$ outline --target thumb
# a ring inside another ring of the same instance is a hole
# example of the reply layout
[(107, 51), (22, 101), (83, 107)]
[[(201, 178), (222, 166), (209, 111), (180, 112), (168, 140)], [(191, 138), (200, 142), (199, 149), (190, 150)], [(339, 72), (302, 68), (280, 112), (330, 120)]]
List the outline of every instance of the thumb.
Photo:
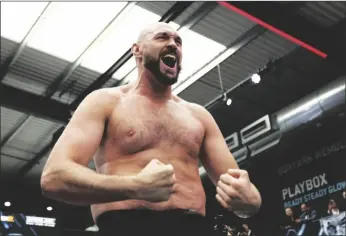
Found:
[(174, 174), (174, 170), (173, 172), (174, 169), (172, 165), (170, 164), (166, 165), (159, 166), (157, 169), (157, 172), (160, 173), (160, 174), (162, 178)]
[(152, 166), (159, 165), (165, 165), (157, 159), (152, 159), (149, 163), (148, 165)]
[(168, 171), (173, 171), (174, 169), (174, 168), (171, 164), (168, 164), (166, 165), (165, 166)]

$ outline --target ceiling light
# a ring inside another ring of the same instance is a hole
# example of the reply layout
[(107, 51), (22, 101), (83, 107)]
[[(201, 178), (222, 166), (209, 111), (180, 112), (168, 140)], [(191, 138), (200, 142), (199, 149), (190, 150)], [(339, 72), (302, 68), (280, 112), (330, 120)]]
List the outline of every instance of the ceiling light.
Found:
[(54, 209), (50, 206), (49, 205), (46, 209), (48, 210), (46, 211), (52, 211)]
[(233, 101), (229, 98), (228, 97), (226, 93), (224, 93), (222, 99), (226, 104), (228, 106), (230, 106), (232, 102)]
[(260, 75), (256, 73), (257, 74), (253, 74), (251, 78), (252, 82), (257, 84), (258, 83), (259, 83), (261, 79)]
[(226, 102), (226, 105), (229, 106), (231, 105), (232, 101), (229, 97)]
[(5, 207), (10, 207), (11, 206), (11, 202), (8, 201), (4, 203)]

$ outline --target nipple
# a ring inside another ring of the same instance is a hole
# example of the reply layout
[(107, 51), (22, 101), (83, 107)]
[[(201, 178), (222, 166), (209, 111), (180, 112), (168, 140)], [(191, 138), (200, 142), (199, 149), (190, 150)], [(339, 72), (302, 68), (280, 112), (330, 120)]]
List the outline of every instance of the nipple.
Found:
[(135, 134), (135, 130), (131, 128), (127, 133), (127, 135), (131, 137)]

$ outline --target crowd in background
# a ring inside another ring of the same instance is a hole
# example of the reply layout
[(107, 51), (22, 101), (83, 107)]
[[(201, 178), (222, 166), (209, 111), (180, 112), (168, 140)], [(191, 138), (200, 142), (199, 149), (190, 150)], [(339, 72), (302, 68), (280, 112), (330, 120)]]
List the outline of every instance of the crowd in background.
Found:
[[(321, 234), (321, 230), (320, 219), (324, 217), (333, 216), (337, 216), (342, 213), (346, 211), (346, 190), (343, 190), (341, 199), (335, 200), (334, 198), (326, 199), (325, 205), (321, 208), (317, 211), (312, 204), (308, 203), (302, 203), (298, 209), (286, 208), (285, 211), (285, 216), (282, 223), (279, 227), (280, 227), (280, 231), (279, 236), (304, 236), (331, 235), (336, 235), (335, 233), (333, 234), (334, 227), (331, 223), (326, 229), (328, 231), (327, 234)], [(235, 226), (227, 223), (220, 220), (223, 216), (218, 214), (214, 219), (217, 223), (214, 227), (217, 236), (259, 236), (251, 229), (251, 225), (245, 224)]]
[[(333, 199), (329, 199), (326, 207), (324, 212), (319, 212), (319, 215), (313, 207), (306, 203), (301, 204), (300, 209), (300, 213), (295, 212), (290, 208), (285, 208), (285, 218), (283, 223), (280, 227), (283, 231), (282, 235), (287, 236), (293, 236), (314, 235), (318, 235), (321, 227), (319, 221), (320, 218), (330, 216), (338, 216), (342, 212), (346, 211), (346, 189), (342, 193), (342, 199), (338, 202)], [(334, 230), (333, 225), (329, 225), (327, 230), (332, 231)]]

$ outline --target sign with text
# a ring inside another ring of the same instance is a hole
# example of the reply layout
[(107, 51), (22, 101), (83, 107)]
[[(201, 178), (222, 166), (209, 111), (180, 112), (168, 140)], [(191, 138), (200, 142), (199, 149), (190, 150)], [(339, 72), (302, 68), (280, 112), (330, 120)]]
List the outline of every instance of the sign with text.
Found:
[(35, 236), (47, 236), (45, 235), (54, 236), (58, 236), (58, 230), (56, 227), (56, 219), (52, 218), (33, 216), (28, 216), (28, 215), (3, 212), (0, 211), (0, 235), (12, 235)]
[(345, 180), (335, 183), (328, 183), (327, 176), (326, 178), (326, 173), (323, 173), (303, 181), (297, 183), (292, 186), (282, 189), (282, 195), (284, 202), (284, 208), (298, 206), (302, 204), (337, 192), (346, 189), (346, 182)]
[(26, 216), (26, 223), (27, 225), (31, 225), (47, 227), (55, 227), (56, 223), (55, 224), (56, 219), (54, 218), (37, 217), (35, 216)]
[[(346, 189), (345, 161), (346, 153), (346, 140), (341, 139), (316, 147), (312, 150), (306, 150), (299, 155), (298, 150), (292, 151), (297, 157), (288, 158), (289, 161), (280, 165), (277, 169), (277, 174), (280, 180), (280, 186), (283, 216), (289, 207), (293, 213), (294, 225), (297, 235), (341, 235), (339, 234), (330, 234), (332, 231), (345, 233), (345, 211), (346, 197), (344, 197)], [(289, 215), (285, 217), (292, 219)], [(282, 228), (287, 227), (284, 224)]]

